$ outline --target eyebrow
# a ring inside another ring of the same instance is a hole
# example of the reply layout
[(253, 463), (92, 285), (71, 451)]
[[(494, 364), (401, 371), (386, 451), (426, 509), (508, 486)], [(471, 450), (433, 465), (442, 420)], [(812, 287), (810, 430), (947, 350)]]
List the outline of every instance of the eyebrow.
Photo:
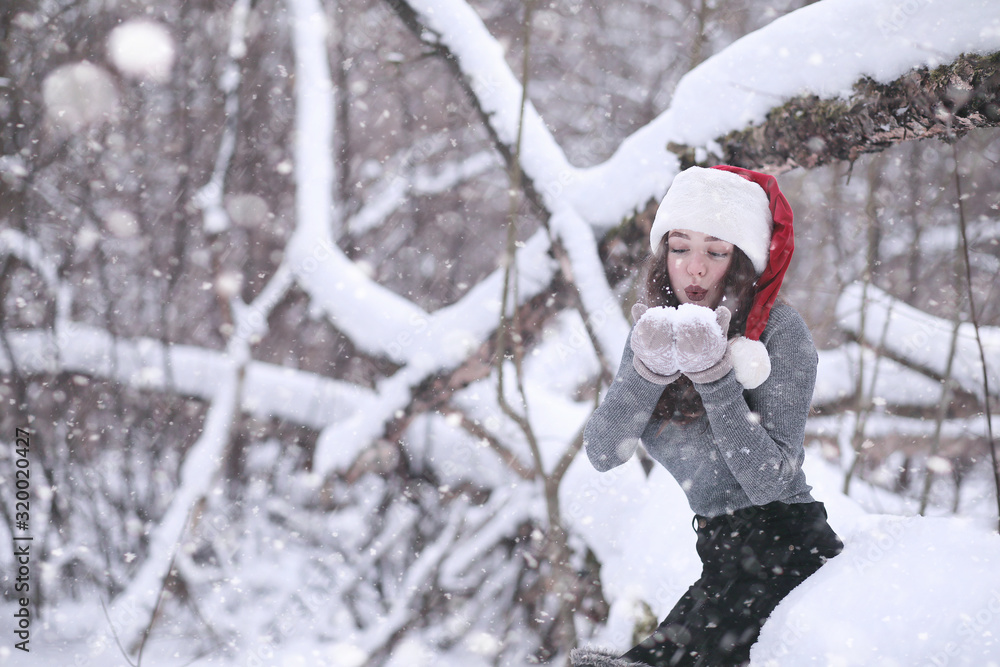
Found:
[[(682, 239), (690, 240), (690, 237), (686, 234), (679, 231), (673, 230), (668, 234), (668, 238), (673, 237), (684, 238)], [(706, 236), (704, 241), (711, 242), (723, 241), (723, 240), (713, 236)]]

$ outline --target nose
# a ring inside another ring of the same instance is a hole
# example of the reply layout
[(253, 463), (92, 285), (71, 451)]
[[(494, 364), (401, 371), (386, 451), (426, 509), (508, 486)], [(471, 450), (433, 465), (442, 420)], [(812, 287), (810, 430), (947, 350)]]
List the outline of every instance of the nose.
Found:
[(689, 274), (693, 276), (701, 276), (705, 275), (706, 267), (704, 260), (696, 254), (690, 258), (687, 268)]

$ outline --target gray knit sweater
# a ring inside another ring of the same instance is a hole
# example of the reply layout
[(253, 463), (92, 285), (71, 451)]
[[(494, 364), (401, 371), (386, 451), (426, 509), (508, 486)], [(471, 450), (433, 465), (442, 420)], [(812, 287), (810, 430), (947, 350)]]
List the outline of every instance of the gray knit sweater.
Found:
[(584, 440), (588, 457), (596, 469), (603, 472), (627, 462), (641, 442), (652, 457), (668, 469), (684, 491), (695, 514), (712, 517), (746, 507), (780, 501), (790, 504), (813, 501), (801, 467), (804, 457), (804, 430), (815, 383), (818, 357), (810, 332), (799, 314), (787, 304), (774, 305), (761, 340), (768, 350), (772, 370), (767, 380), (755, 390), (744, 390), (732, 371), (718, 381), (695, 385), (707, 412), (690, 424), (666, 423), (651, 416), (664, 387), (647, 381), (634, 370), (631, 346), (628, 342), (615, 380), (585, 427)]

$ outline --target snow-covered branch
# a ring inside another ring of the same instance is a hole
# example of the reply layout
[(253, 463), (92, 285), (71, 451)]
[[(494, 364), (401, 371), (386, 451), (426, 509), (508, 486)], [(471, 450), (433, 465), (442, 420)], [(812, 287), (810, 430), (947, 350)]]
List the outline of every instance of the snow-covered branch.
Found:
[[(418, 37), (442, 49), (453, 58), (462, 75), (461, 81), (471, 93), (502, 153), (512, 157), (519, 128), (521, 85), (505, 61), (502, 47), (490, 33), (471, 5), (463, 0), (388, 0), (390, 4)], [(550, 210), (565, 181), (575, 179), (575, 171), (530, 100), (524, 110), (522, 134), (521, 167), (529, 188), (538, 194), (542, 206)]]
[(573, 274), (571, 278), (577, 288), (587, 318), (586, 323), (595, 337), (600, 354), (609, 366), (610, 377), (615, 375), (620, 354), (628, 335), (629, 328), (622, 314), (619, 300), (609, 286), (597, 249), (597, 243), (592, 230), (577, 211), (568, 207), (563, 207), (550, 218), (550, 227), (563, 246), (570, 260)]
[(992, 53), (1000, 48), (995, 7), (989, 1), (969, 0), (947, 3), (918, 3), (918, 14), (901, 23), (893, 18), (899, 7), (897, 0), (830, 0), (801, 8), (740, 39), (692, 70), (678, 85), (670, 109), (671, 141), (691, 147), (711, 147), (712, 143), (732, 131), (763, 122), (771, 110), (800, 95), (814, 95), (822, 99), (839, 100), (850, 98), (856, 83), (865, 78), (885, 84), (895, 81), (917, 67), (934, 67), (954, 61), (963, 53)]
[(72, 302), (73, 293), (72, 286), (60, 279), (58, 273), (58, 267), (46, 254), (42, 246), (37, 240), (14, 229), (1, 229), (0, 234), (0, 257), (7, 255), (12, 255), (28, 266), (41, 277), (55, 301), (57, 318), (67, 316)]
[[(210, 400), (214, 397), (214, 379), (223, 375), (227, 366), (227, 353), (186, 345), (164, 346), (161, 341), (147, 338), (128, 339), (112, 336), (104, 330), (76, 323), (65, 323), (56, 336), (49, 330), (11, 330), (7, 334), (17, 367), (26, 375), (65, 372), (114, 381), (136, 389), (158, 391), (175, 391), (181, 395)], [(241, 398), (241, 408), (249, 414), (276, 417), (316, 429), (349, 417), (374, 396), (371, 391), (358, 385), (328, 378), (313, 373), (251, 360), (247, 366)], [(174, 383), (168, 386), (163, 370), (166, 359), (174, 370)], [(0, 373), (10, 373), (10, 360), (0, 355)]]
[(346, 227), (352, 235), (360, 235), (380, 226), (384, 221), (410, 198), (433, 195), (448, 191), (459, 184), (482, 174), (496, 166), (496, 157), (492, 152), (482, 151), (467, 158), (447, 163), (433, 173), (423, 165), (405, 169), (393, 174), (377, 193), (371, 197), (359, 211), (348, 219)]
[[(849, 342), (837, 348), (819, 351), (819, 365), (812, 403), (815, 408), (833, 408), (856, 399), (858, 375), (864, 379), (864, 403), (898, 407), (930, 409), (940, 402), (941, 380), (885, 356), (879, 356), (874, 350)], [(879, 369), (877, 374), (872, 371), (877, 365)]]
[[(410, 362), (392, 376), (378, 383), (375, 395), (363, 402), (358, 413), (349, 419), (332, 424), (321, 433), (316, 445), (315, 470), (321, 475), (350, 464), (361, 450), (381, 435), (387, 423), (405, 410), (412, 398), (413, 389), (430, 376), (457, 367), (491, 334), (499, 320), (500, 295), (503, 276), (501, 270), (497, 269), (474, 287), (459, 301), (436, 311), (433, 315), (411, 320), (409, 327), (399, 330), (390, 350), (397, 356)], [(519, 264), (519, 296), (523, 302), (540, 293), (551, 281), (555, 270), (554, 263), (547, 253), (549, 245), (546, 231), (542, 230), (534, 234), (517, 253), (516, 260)]]
[(810, 93), (796, 97), (768, 113), (767, 120), (746, 129), (732, 132), (717, 141), (717, 158), (728, 163), (745, 165), (778, 173), (800, 166), (812, 168), (840, 160), (854, 161), (863, 154), (882, 151), (898, 143), (933, 138), (952, 140), (972, 130), (1000, 126), (1000, 117), (990, 105), (1000, 92), (1000, 78), (991, 75), (1000, 56), (1000, 48), (993, 46), (997, 50), (986, 56), (963, 55), (932, 70), (922, 66), (886, 83), (863, 77), (850, 95), (831, 100)]
[(463, 511), (452, 511), (448, 522), (435, 541), (422, 550), (415, 563), (408, 568), (406, 576), (400, 587), (401, 596), (392, 601), (388, 614), (376, 625), (365, 632), (360, 638), (358, 643), (364, 652), (370, 655), (383, 648), (398, 631), (410, 621), (414, 599), (424, 592), (436, 577), (437, 568), (455, 542), (462, 521)]
[(328, 31), (325, 15), (317, 0), (289, 0), (291, 7), (296, 73), (296, 136), (294, 153), (296, 182), (296, 229), (287, 247), (287, 261), (297, 281), (329, 318), (332, 324), (346, 334), (359, 349), (374, 356), (384, 356), (396, 362), (406, 362), (398, 347), (399, 338), (408, 338), (414, 325), (427, 319), (427, 314), (413, 303), (376, 283), (344, 255), (334, 241), (340, 226), (340, 211), (333, 198), (335, 177), (333, 154), (334, 120), (334, 91), (327, 56), (326, 36)]
[[(845, 289), (837, 304), (837, 316), (842, 327), (870, 345), (878, 347), (891, 358), (936, 379), (944, 379), (954, 322), (932, 316), (901, 301), (869, 284), (867, 301), (863, 302), (863, 285), (853, 283)], [(963, 390), (983, 398), (982, 365), (974, 331), (971, 323), (962, 323), (958, 330), (958, 336), (951, 376)], [(1000, 329), (993, 327), (980, 327), (991, 388), (994, 393), (1000, 383)], [(860, 330), (862, 307), (865, 311), (865, 331)]]
[(224, 112), (225, 120), (217, 156), (212, 174), (208, 182), (195, 194), (194, 203), (204, 211), (204, 230), (211, 235), (229, 229), (230, 221), (223, 202), (225, 179), (236, 147), (239, 106), (239, 88), (241, 77), (239, 62), (246, 53), (245, 34), (250, 4), (250, 0), (235, 0), (233, 6), (227, 58), (219, 85), (219, 90), (225, 95)]
[[(462, 83), (468, 88), (498, 143), (498, 149), (511, 160), (516, 153), (528, 192), (534, 194), (538, 204), (554, 216), (548, 224), (567, 250), (571, 276), (581, 293), (581, 301), (602, 352), (607, 359), (615, 360), (627, 334), (627, 325), (614, 299), (596, 252), (596, 242), (587, 226), (595, 206), (599, 207), (598, 198), (574, 199), (569, 196), (580, 177), (580, 171), (571, 165), (532, 104), (527, 101), (521, 114), (522, 86), (505, 61), (502, 49), (470, 5), (460, 0), (403, 0), (390, 3), (418, 36), (451, 54), (460, 71)], [(611, 214), (618, 221), (632, 210), (635, 206)], [(520, 151), (513, 147), (520, 131), (521, 138)], [(655, 166), (649, 165), (648, 171), (657, 172)], [(648, 172), (640, 180), (647, 182)]]
[[(315, 466), (320, 475), (351, 462), (361, 449), (378, 437), (387, 422), (409, 402), (412, 389), (432, 373), (457, 365), (491, 333), (498, 318), (500, 275), (496, 272), (477, 286), (458, 303), (429, 315), (409, 301), (376, 284), (344, 256), (332, 240), (332, 218), (339, 216), (332, 200), (333, 183), (332, 140), (334, 128), (333, 93), (325, 46), (325, 18), (315, 0), (292, 0), (296, 71), (296, 103), (297, 137), (295, 149), (296, 197), (296, 230), (288, 247), (288, 259), (298, 282), (359, 349), (405, 364), (393, 377), (379, 383), (376, 397), (372, 397), (356, 416), (333, 424), (322, 433), (316, 447)], [(546, 260), (547, 243), (543, 235), (537, 235), (517, 258), (524, 266), (524, 298), (530, 298), (551, 280), (550, 262)]]
[(242, 370), (239, 364), (230, 362), (221, 375), (213, 380), (217, 389), (200, 437), (188, 453), (182, 466), (176, 490), (166, 513), (153, 529), (145, 560), (124, 591), (115, 598), (109, 613), (122, 644), (130, 650), (135, 647), (154, 616), (164, 581), (187, 526), (194, 504), (206, 494), (221, 464), (229, 439), (230, 429), (237, 414)]

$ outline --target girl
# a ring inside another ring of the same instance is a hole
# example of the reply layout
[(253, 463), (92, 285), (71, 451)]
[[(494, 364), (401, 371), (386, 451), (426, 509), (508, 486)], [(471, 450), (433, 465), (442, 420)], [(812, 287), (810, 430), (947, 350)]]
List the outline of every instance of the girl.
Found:
[(591, 648), (572, 651), (571, 664), (578, 667), (690, 666), (711, 667), (745, 665), (764, 621), (782, 598), (842, 549), (842, 542), (827, 523), (824, 505), (814, 500), (802, 470), (804, 429), (816, 378), (817, 352), (805, 323), (792, 307), (775, 301), (793, 250), (792, 211), (773, 177), (736, 167), (688, 168), (676, 177), (656, 213), (650, 236), (652, 255), (645, 283), (645, 302), (632, 307), (634, 323), (616, 379), (586, 426), (584, 438), (589, 461), (601, 472), (627, 462), (640, 443), (678, 480), (693, 510), (698, 552), (703, 564), (702, 577), (690, 587), (654, 633), (621, 657)]

